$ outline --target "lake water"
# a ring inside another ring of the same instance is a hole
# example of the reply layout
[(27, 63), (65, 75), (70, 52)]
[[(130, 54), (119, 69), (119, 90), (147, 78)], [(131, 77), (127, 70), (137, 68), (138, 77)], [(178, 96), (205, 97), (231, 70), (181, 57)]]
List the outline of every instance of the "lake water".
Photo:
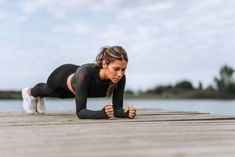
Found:
[[(124, 101), (124, 104), (133, 104), (137, 109), (141, 109), (158, 108), (171, 110), (178, 111), (196, 111), (204, 113), (208, 113), (224, 115), (235, 115), (235, 100), (170, 100), (148, 99), (140, 99), (142, 100), (136, 99), (128, 99)], [(46, 101), (46, 110), (49, 111), (67, 111), (71, 110), (75, 111), (75, 103), (74, 99), (49, 99), (47, 100)], [(21, 103), (22, 104), (21, 100), (0, 100), (0, 112), (19, 112), (23, 111)], [(101, 109), (106, 102), (110, 102), (110, 100), (104, 99), (89, 99), (87, 104), (87, 108), (97, 110)]]

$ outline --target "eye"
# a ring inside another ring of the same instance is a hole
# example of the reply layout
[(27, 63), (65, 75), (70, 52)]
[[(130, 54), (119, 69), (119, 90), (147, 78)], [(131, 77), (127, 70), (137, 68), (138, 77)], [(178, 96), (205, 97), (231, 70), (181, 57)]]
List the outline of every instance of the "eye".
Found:
[(116, 71), (119, 71), (121, 69), (117, 67), (112, 68)]

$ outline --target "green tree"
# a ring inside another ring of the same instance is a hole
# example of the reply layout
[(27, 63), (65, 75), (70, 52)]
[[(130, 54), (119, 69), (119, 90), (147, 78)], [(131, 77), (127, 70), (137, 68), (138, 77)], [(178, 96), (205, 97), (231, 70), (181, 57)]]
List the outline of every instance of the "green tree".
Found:
[(175, 88), (179, 89), (188, 90), (193, 90), (194, 88), (191, 82), (186, 80), (179, 82), (175, 85)]
[(219, 78), (215, 77), (214, 80), (216, 84), (216, 86), (219, 92), (228, 93), (228, 92), (232, 94), (233, 91), (234, 93), (235, 84), (233, 78), (234, 69), (233, 68), (226, 65), (225, 65), (220, 69), (219, 74)]
[(129, 89), (130, 90), (126, 90), (125, 93), (125, 94), (130, 95), (134, 95), (134, 92), (133, 91)]
[(148, 89), (146, 93), (151, 94), (162, 94), (162, 93), (170, 91), (173, 87), (170, 85), (159, 85), (161, 86), (157, 86), (154, 88), (149, 90)]
[(203, 85), (201, 81), (200, 81), (198, 85), (198, 90), (203, 90)]

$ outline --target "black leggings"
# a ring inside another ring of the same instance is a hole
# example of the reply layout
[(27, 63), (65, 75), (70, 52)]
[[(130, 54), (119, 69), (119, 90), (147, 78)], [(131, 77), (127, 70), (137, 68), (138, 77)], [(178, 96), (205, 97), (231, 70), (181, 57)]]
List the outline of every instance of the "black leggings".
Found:
[(31, 91), (32, 96), (37, 97), (50, 97), (67, 98), (72, 98), (76, 96), (68, 89), (67, 84), (67, 80), (68, 76), (75, 72), (79, 66), (71, 64), (65, 64), (55, 69), (50, 75), (47, 81), (47, 83), (40, 83), (34, 86)]

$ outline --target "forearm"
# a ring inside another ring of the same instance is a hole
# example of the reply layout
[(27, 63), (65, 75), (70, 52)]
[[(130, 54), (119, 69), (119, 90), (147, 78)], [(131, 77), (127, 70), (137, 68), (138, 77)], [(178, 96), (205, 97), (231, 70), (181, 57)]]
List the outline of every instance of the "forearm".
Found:
[(105, 112), (104, 109), (103, 109), (99, 111), (94, 111), (86, 109), (83, 109), (81, 110), (76, 113), (78, 117), (78, 118), (83, 119), (108, 119), (108, 117)]

